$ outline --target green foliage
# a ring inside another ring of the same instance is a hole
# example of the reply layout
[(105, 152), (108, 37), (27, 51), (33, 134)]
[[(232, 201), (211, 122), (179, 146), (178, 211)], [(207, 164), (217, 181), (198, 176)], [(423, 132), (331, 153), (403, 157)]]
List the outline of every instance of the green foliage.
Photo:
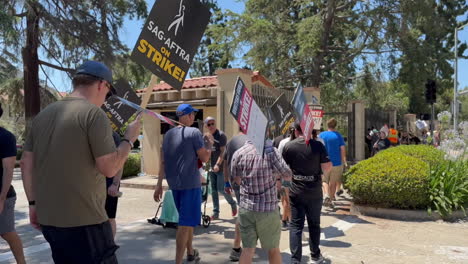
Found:
[(227, 14), (220, 9), (216, 1), (206, 1), (206, 5), (209, 7), (212, 14), (208, 27), (200, 43), (200, 45), (193, 61), (190, 73), (192, 77), (210, 76), (214, 75), (216, 70), (218, 69), (231, 68), (230, 63), (234, 58), (233, 53), (233, 49), (230, 44), (229, 34), (225, 34), (229, 30), (227, 25), (228, 21)]
[(428, 210), (430, 214), (433, 210), (444, 217), (449, 216), (454, 210), (462, 210), (466, 215), (465, 208), (468, 208), (468, 161), (457, 160), (459, 161), (444, 161), (431, 168), (430, 177), (430, 196), (431, 206)]
[(432, 166), (437, 164), (441, 162), (444, 158), (444, 152), (435, 148), (435, 147), (427, 145), (401, 145), (401, 146), (389, 148), (378, 153), (380, 155), (390, 153), (397, 155), (404, 155), (416, 158), (423, 161)]
[(426, 208), (430, 204), (429, 195), (429, 165), (415, 157), (389, 152), (382, 152), (377, 155), (354, 166), (346, 173), (346, 185), (357, 204), (371, 205), (382, 207), (407, 209)]
[(141, 157), (140, 153), (131, 153), (128, 158), (125, 164), (124, 165), (122, 178), (124, 178), (139, 175), (137, 174), (141, 172)]
[(134, 90), (146, 88), (149, 82), (151, 77), (151, 73), (142, 66), (130, 60), (130, 54), (120, 54), (116, 56), (116, 61), (115, 65), (113, 69), (113, 79), (117, 80), (122, 78), (128, 81), (130, 85)]

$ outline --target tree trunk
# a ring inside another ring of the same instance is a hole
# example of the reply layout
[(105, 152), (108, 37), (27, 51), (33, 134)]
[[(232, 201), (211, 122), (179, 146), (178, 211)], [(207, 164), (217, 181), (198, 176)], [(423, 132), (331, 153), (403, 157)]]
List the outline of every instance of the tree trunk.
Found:
[(22, 51), (23, 61), (24, 83), (24, 98), (25, 108), (26, 130), (28, 132), (33, 118), (40, 112), (40, 99), (39, 68), (38, 50), (39, 40), (39, 21), (38, 10), (35, 1), (28, 1), (27, 5), (28, 9), (26, 17), (26, 43)]
[(327, 3), (327, 9), (324, 16), (323, 29), (321, 39), (320, 51), (314, 60), (313, 67), (312, 72), (313, 70), (311, 81), (311, 86), (314, 87), (319, 88), (323, 78), (322, 73), (323, 75), (322, 67), (325, 66), (325, 57), (328, 53), (328, 49), (329, 41), (333, 27), (334, 17), (335, 19), (336, 1), (334, 0), (329, 0)]

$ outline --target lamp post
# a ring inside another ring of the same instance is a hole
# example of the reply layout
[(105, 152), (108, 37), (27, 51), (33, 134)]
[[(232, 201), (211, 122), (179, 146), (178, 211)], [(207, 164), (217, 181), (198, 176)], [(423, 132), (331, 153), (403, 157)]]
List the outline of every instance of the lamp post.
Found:
[(454, 130), (458, 129), (457, 128), (457, 124), (458, 106), (457, 100), (458, 92), (458, 42), (458, 31), (463, 29), (464, 27), (468, 25), (468, 23), (456, 28), (455, 29), (455, 48), (454, 50), (455, 56), (454, 71), (455, 69), (454, 76), (454, 93), (453, 108), (454, 126)]

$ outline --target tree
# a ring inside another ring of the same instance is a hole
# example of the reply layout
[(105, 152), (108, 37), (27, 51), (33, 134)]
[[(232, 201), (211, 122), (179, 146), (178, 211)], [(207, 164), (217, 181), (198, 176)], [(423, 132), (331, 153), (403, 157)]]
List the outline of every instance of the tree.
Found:
[(130, 56), (129, 52), (124, 54), (120, 54), (116, 57), (115, 61), (115, 65), (113, 69), (113, 75), (115, 80), (124, 79), (128, 81), (131, 87), (135, 90), (139, 89), (146, 88), (146, 86), (149, 82), (152, 74), (142, 66), (136, 63), (132, 60), (130, 60)]
[(231, 67), (229, 63), (233, 60), (233, 56), (230, 46), (225, 38), (226, 34), (224, 33), (228, 30), (227, 25), (228, 19), (226, 15), (219, 7), (216, 1), (210, 0), (212, 1), (206, 1), (206, 5), (209, 7), (212, 14), (208, 27), (202, 39), (197, 53), (194, 58), (190, 73), (191, 77), (210, 76), (214, 75), (217, 69), (229, 68)]
[(131, 1), (127, 0), (110, 1), (102, 0), (69, 1), (65, 0), (26, 0), (22, 1), (10, 0), (0, 8), (0, 26), (2, 30), (0, 34), (4, 47), (2, 55), (12, 60), (16, 59), (16, 54), (22, 54), (21, 59), (17, 59), (23, 65), (24, 83), (24, 93), (25, 115), (27, 123), (40, 111), (39, 70), (47, 67), (72, 74), (76, 65), (89, 58), (100, 60), (112, 67), (115, 60), (115, 54), (127, 51), (126, 47), (122, 44), (118, 37), (118, 30), (122, 26), (124, 15), (140, 18), (146, 16), (146, 2), (142, 0)]
[[(437, 107), (441, 110), (447, 108), (451, 100), (446, 91), (453, 88), (452, 76), (454, 72), (451, 62), (453, 58), (452, 50), (454, 46), (454, 29), (462, 23), (467, 23), (467, 18), (463, 21), (457, 21), (458, 17), (467, 15), (468, 7), (465, 0), (446, 0), (442, 1), (430, 0), (401, 1), (391, 0), (389, 4), (389, 12), (385, 13), (385, 18), (393, 22), (393, 26), (387, 30), (386, 38), (390, 40), (399, 52), (391, 62), (399, 67), (398, 80), (407, 85), (410, 102), (409, 109), (411, 113), (421, 113), (429, 111), (429, 106), (425, 103), (423, 95), (424, 85), (428, 79), (438, 80), (438, 102)], [(457, 44), (461, 58), (466, 49), (466, 44)]]

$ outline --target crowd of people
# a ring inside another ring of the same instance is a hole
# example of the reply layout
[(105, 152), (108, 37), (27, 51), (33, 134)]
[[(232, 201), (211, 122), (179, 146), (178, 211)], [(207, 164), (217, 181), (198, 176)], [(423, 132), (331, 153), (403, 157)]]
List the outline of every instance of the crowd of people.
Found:
[[(269, 263), (282, 263), (279, 246), (282, 229), (288, 229), (292, 263), (300, 263), (302, 258), (302, 236), (306, 219), (309, 232), (309, 245), (313, 264), (324, 261), (320, 248), (320, 222), (322, 205), (332, 208), (338, 194), (342, 195), (341, 182), (343, 170), (347, 165), (344, 138), (336, 130), (337, 122), (334, 118), (327, 122), (328, 130), (317, 135), (316, 130), (309, 141), (297, 122), (289, 128), (288, 133), (272, 141), (266, 140), (263, 153), (259, 153), (247, 136), (241, 132), (228, 141), (224, 133), (216, 127), (216, 119), (208, 116), (204, 121), (206, 133), (202, 133), (200, 129), (192, 127), (197, 110), (188, 104), (180, 104), (176, 111), (180, 125), (172, 128), (165, 134), (161, 150), (160, 171), (154, 194), (155, 201), (161, 201), (163, 190), (162, 183), (165, 178), (172, 193), (179, 217), (176, 238), (175, 263), (180, 264), (184, 261), (198, 263), (201, 259), (200, 252), (193, 246), (193, 231), (201, 222), (201, 180), (198, 163), (208, 163), (213, 205), (212, 220), (219, 219), (219, 194), (222, 194), (231, 207), (233, 217), (237, 216), (235, 237), (229, 259), (243, 263), (251, 263), (259, 240), (263, 249), (268, 250)], [(140, 131), (140, 116), (129, 124), (123, 138), (113, 132), (107, 117), (100, 107), (108, 97), (115, 94), (111, 72), (103, 63), (89, 61), (78, 67), (72, 81), (73, 91), (69, 96), (48, 106), (35, 117), (25, 144), (21, 164), (23, 185), (29, 204), (29, 216), (31, 224), (42, 232), (50, 246), (54, 263), (117, 263), (116, 251), (119, 247), (114, 242), (116, 227), (115, 222), (120, 181), (123, 166)], [(15, 137), (1, 127), (0, 136), (2, 166), (0, 182), (0, 234), (9, 244), (18, 263), (25, 263), (22, 243), (15, 231), (14, 218), (15, 193), (11, 184), (16, 154)], [(278, 199), (279, 195), (284, 208), (280, 211)]]
[(416, 145), (424, 143), (427, 136), (427, 132), (422, 131), (421, 133), (423, 136), (424, 141), (422, 140), (412, 132), (407, 131), (402, 129), (397, 130), (393, 124), (389, 127), (385, 124), (379, 131), (374, 127), (368, 128), (365, 140), (367, 146), (368, 156), (369, 157), (373, 156), (380, 151), (388, 148), (392, 146), (403, 145)]

